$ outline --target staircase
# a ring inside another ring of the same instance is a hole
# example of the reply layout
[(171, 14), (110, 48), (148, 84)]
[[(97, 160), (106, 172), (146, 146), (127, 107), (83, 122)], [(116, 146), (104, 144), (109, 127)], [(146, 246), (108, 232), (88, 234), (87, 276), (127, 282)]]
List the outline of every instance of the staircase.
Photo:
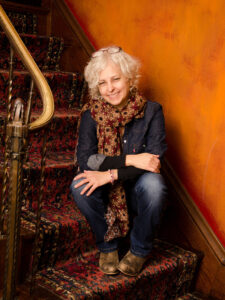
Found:
[[(95, 239), (88, 224), (75, 205), (69, 191), (70, 184), (76, 172), (74, 165), (74, 151), (76, 143), (76, 129), (84, 94), (84, 82), (82, 74), (75, 72), (60, 71), (60, 57), (63, 50), (64, 42), (62, 37), (43, 36), (36, 33), (38, 20), (37, 15), (25, 12), (15, 13), (11, 11), (10, 16), (22, 38), (48, 81), (53, 93), (55, 104), (55, 114), (47, 133), (47, 151), (44, 189), (43, 194), (43, 206), (41, 215), (40, 236), (37, 247), (38, 271), (36, 278), (36, 287), (33, 297), (37, 299), (201, 299), (191, 293), (198, 260), (198, 256), (194, 253), (180, 248), (162, 240), (156, 239), (151, 256), (140, 275), (132, 278), (121, 274), (114, 276), (106, 276), (98, 270), (98, 262), (99, 254), (95, 246)], [(43, 131), (31, 133), (28, 159), (24, 167), (24, 176), (26, 180), (24, 191), (21, 226), (25, 235), (22, 240), (22, 249), (26, 249), (26, 240), (28, 245), (26, 257), (22, 255), (19, 277), (23, 280), (26, 270), (28, 282), (31, 268), (31, 255), (29, 249), (34, 238), (36, 219), (36, 213), (40, 184), (40, 164), (42, 145)], [(4, 146), (4, 121), (6, 114), (6, 107), (8, 76), (8, 65), (9, 45), (4, 33), (0, 33), (0, 130), (2, 139), (0, 157), (0, 167), (3, 168)], [(15, 58), (14, 69), (13, 98), (20, 97), (26, 101), (29, 91), (30, 79), (19, 58)], [(40, 114), (42, 106), (39, 94), (36, 90), (33, 97), (32, 120)], [(129, 247), (128, 241), (122, 245), (121, 257)], [(19, 299), (30, 299), (21, 292)]]

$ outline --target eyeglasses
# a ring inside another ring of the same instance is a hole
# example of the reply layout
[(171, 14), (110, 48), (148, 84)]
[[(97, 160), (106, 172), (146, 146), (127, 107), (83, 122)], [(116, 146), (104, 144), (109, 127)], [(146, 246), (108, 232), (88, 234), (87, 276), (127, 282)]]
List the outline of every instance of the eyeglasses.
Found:
[(104, 52), (108, 52), (110, 54), (114, 54), (119, 52), (122, 51), (122, 48), (117, 46), (113, 46), (111, 47), (103, 48), (97, 51), (92, 54), (92, 58), (94, 58), (98, 57), (102, 55), (102, 51), (104, 54)]

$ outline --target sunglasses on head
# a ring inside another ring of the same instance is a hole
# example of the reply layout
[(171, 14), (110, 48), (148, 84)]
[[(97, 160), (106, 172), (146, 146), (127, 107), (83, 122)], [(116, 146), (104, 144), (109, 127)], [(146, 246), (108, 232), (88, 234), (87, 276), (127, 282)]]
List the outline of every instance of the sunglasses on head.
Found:
[(98, 57), (102, 55), (102, 53), (107, 52), (110, 54), (114, 54), (119, 52), (123, 49), (120, 47), (115, 46), (111, 47), (103, 48), (97, 51), (92, 54), (92, 58), (94, 58)]

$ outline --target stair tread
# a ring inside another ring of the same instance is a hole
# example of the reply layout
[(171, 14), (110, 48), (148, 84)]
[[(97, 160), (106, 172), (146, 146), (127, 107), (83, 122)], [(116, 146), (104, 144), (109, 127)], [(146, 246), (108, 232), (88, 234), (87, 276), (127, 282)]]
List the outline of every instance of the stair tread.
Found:
[[(51, 211), (50, 212), (49, 208), (44, 206), (41, 213), (41, 218), (42, 226), (48, 225), (53, 226), (59, 226), (57, 225), (66, 226), (73, 225), (75, 221), (76, 222), (86, 222), (85, 218), (83, 217), (78, 209), (74, 203), (68, 201), (67, 203), (63, 203), (65, 204), (59, 208), (61, 209), (55, 207), (55, 208), (51, 207)], [(35, 213), (25, 209), (22, 210), (23, 220), (22, 224), (25, 228), (33, 230), (32, 229), (32, 225), (30, 228), (27, 228), (27, 221), (31, 222), (31, 223), (35, 224), (36, 220), (36, 214)]]
[[(74, 151), (70, 151), (54, 152), (48, 151), (46, 155), (47, 155), (46, 160), (46, 169), (51, 168), (55, 169), (58, 168), (74, 167)], [(25, 163), (25, 169), (40, 169), (41, 153), (35, 152), (29, 153), (29, 155), (30, 160), (29, 161)], [(0, 166), (2, 169), (3, 165), (3, 154), (4, 153), (0, 152)]]
[[(30, 33), (21, 33), (19, 34), (21, 38), (26, 37), (35, 38), (39, 37), (37, 38), (50, 39), (48, 38), (52, 37), (56, 38), (61, 39), (61, 37), (53, 36), (54, 35), (50, 36), (42, 35)], [(5, 33), (0, 31), (0, 35), (5, 35)]]
[[(65, 151), (61, 152), (53, 152), (49, 151), (47, 152), (46, 163), (46, 167), (49, 168), (53, 168), (64, 167), (73, 164), (74, 166), (74, 152)], [(34, 161), (40, 159), (42, 154), (33, 152), (29, 154), (30, 156), (30, 161)], [(33, 166), (37, 167), (38, 166), (33, 164)]]
[[(117, 299), (118, 294), (120, 299), (133, 299), (134, 295), (137, 297), (134, 299), (154, 299), (154, 295), (159, 299), (175, 299), (176, 296), (183, 295), (192, 278), (191, 274), (182, 275), (182, 267), (191, 262), (195, 266), (197, 259), (197, 255), (162, 241), (156, 240), (153, 250), (142, 272), (136, 277), (130, 277), (120, 274), (113, 276), (109, 276), (104, 274), (99, 270), (98, 265), (99, 254), (95, 251), (86, 257), (81, 257), (76, 261), (71, 260), (64, 264), (60, 264), (53, 268), (49, 268), (38, 273), (37, 280), (38, 285), (51, 291), (54, 289), (54, 293), (58, 294), (64, 299), (87, 299), (84, 297), (97, 297), (94, 299), (103, 299), (107, 294), (107, 299)], [(172, 283), (173, 277), (177, 277), (176, 286)], [(160, 281), (160, 285), (156, 283)]]
[[(80, 115), (81, 110), (78, 108), (74, 108), (68, 111), (67, 109), (60, 108), (62, 109), (56, 109), (53, 115), (53, 119), (56, 118), (62, 118), (69, 117), (67, 118), (76, 117), (78, 118)], [(39, 116), (40, 116), (43, 111), (41, 110), (43, 109), (39, 109), (34, 111), (33, 110), (31, 117), (31, 121), (32, 121), (38, 117)], [(0, 118), (5, 118), (6, 116), (6, 111), (1, 111), (0, 114)]]
[[(59, 119), (63, 118), (68, 117), (66, 118), (77, 117), (77, 119), (80, 115), (81, 110), (78, 108), (74, 108), (69, 111), (65, 109), (62, 108), (60, 109), (55, 110), (53, 117), (54, 118), (61, 118)], [(35, 118), (41, 114), (42, 112), (42, 110), (37, 110), (33, 112), (32, 115)]]

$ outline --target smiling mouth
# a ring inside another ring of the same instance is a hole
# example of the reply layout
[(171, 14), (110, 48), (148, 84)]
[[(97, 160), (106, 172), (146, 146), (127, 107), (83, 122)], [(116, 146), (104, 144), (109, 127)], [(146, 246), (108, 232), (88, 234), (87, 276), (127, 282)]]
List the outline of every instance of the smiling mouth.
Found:
[(118, 91), (117, 93), (107, 95), (109, 96), (107, 97), (114, 97), (118, 95), (119, 93)]

